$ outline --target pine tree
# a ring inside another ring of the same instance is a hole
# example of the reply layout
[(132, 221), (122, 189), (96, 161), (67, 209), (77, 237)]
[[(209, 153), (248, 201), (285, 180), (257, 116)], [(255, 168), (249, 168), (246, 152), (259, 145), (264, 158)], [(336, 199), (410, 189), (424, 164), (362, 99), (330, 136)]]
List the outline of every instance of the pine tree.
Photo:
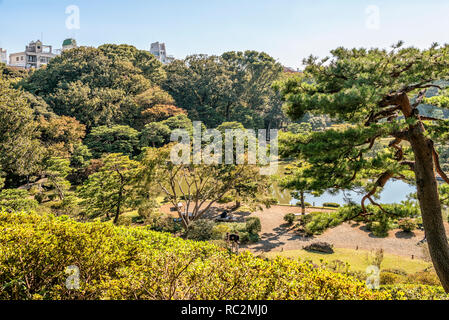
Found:
[[(449, 179), (440, 167), (438, 154), (434, 146), (447, 138), (449, 131), (449, 121), (421, 115), (418, 106), (423, 103), (444, 108), (449, 107), (449, 92), (445, 84), (449, 77), (449, 45), (441, 46), (435, 44), (425, 51), (415, 48), (402, 48), (401, 41), (390, 50), (372, 49), (353, 49), (337, 48), (331, 52), (332, 56), (321, 60), (313, 56), (304, 61), (306, 67), (304, 73), (277, 85), (286, 103), (284, 107), (288, 115), (294, 119), (300, 119), (306, 112), (328, 115), (345, 125), (312, 134), (306, 143), (301, 145), (301, 154), (311, 166), (307, 174), (321, 182), (321, 188), (346, 189), (361, 185), (368, 191), (362, 201), (362, 211), (366, 211), (365, 203), (368, 201), (375, 205), (382, 206), (374, 201), (374, 197), (390, 179), (408, 180), (414, 177), (417, 187), (417, 192), (431, 257), (437, 273), (445, 290), (449, 293), (449, 247), (443, 223), (436, 173), (448, 184)], [(425, 98), (428, 89), (437, 89), (438, 94), (431, 98)]]

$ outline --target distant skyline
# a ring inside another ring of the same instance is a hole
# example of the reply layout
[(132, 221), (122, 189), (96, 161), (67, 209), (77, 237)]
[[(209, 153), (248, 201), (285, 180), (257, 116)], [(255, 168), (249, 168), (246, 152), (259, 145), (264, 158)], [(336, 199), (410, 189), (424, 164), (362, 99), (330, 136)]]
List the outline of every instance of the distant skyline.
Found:
[[(133, 45), (140, 49), (149, 50), (151, 42), (166, 42), (167, 53), (181, 59), (190, 54), (220, 54), (227, 51), (257, 50), (266, 52), (287, 67), (302, 68), (302, 60), (311, 54), (323, 57), (338, 46), (353, 47), (388, 47), (400, 40), (404, 40), (406, 46), (428, 47), (432, 42), (449, 43), (449, 1), (440, 0), (420, 1), (415, 0), (375, 1), (356, 0), (338, 1), (323, 0), (307, 1), (267, 0), (169, 0), (164, 2), (151, 0), (77, 0), (0, 0), (0, 47), (8, 50), (8, 54), (23, 51), (28, 42), (40, 39), (42, 33), (44, 43), (60, 49), (64, 38), (74, 37), (81, 46), (96, 46), (106, 43), (124, 43)], [(80, 28), (68, 30), (65, 22), (69, 16), (66, 12), (68, 6), (77, 6), (80, 14)]]

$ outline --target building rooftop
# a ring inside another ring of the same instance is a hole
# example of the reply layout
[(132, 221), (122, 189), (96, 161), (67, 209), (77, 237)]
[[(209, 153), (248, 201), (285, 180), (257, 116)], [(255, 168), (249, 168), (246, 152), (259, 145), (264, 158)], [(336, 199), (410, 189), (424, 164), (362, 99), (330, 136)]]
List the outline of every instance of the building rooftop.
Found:
[(72, 38), (67, 38), (69, 39), (65, 39), (63, 42), (62, 46), (76, 45), (76, 40)]

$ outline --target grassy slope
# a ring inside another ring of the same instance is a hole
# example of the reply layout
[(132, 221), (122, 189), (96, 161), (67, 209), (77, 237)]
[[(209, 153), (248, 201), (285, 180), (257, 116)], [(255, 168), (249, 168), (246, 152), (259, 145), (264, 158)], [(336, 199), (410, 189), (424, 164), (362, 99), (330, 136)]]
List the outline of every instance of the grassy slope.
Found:
[[(271, 259), (276, 256), (280, 256), (292, 258), (299, 258), (302, 260), (311, 260), (318, 265), (322, 259), (325, 262), (330, 262), (334, 260), (340, 260), (350, 264), (350, 269), (354, 271), (364, 271), (368, 265), (367, 258), (369, 251), (336, 248), (334, 254), (328, 254), (309, 252), (302, 250), (295, 250), (280, 252), (272, 252), (264, 254)], [(420, 271), (430, 266), (431, 264), (422, 260), (414, 260), (395, 255), (384, 253), (384, 259), (381, 268), (384, 269), (400, 269), (408, 273), (412, 273)]]

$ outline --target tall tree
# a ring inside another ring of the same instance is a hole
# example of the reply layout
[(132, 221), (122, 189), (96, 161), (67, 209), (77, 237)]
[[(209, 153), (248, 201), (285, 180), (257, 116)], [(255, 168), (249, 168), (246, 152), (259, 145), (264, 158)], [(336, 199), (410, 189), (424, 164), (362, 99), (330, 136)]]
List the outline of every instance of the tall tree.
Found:
[(108, 219), (114, 216), (113, 223), (117, 223), (120, 215), (126, 208), (130, 208), (134, 206), (136, 202), (135, 195), (136, 191), (135, 187), (138, 182), (138, 178), (142, 169), (141, 165), (136, 161), (130, 160), (128, 156), (124, 156), (119, 154), (111, 154), (103, 157), (103, 163), (99, 171), (90, 175), (88, 179), (78, 190), (79, 195), (85, 200), (82, 203), (87, 209), (91, 217), (97, 217), (105, 215)]
[(0, 165), (5, 173), (9, 176), (27, 176), (36, 172), (42, 155), (42, 146), (37, 138), (39, 134), (32, 110), (27, 100), (22, 96), (22, 91), (13, 89), (8, 81), (0, 79)]
[[(252, 128), (257, 127), (257, 117), (266, 120), (268, 129), (272, 128), (275, 122), (280, 122), (272, 112), (273, 109), (277, 109), (277, 116), (282, 115), (281, 108), (281, 101), (272, 88), (272, 84), (282, 76), (283, 68), (274, 58), (263, 52), (252, 51), (248, 51), (242, 52), (226, 52), (221, 56), (230, 75), (233, 84), (232, 89), (232, 97), (224, 107), (225, 120), (231, 120), (231, 112), (239, 112), (242, 107), (246, 107), (250, 110), (255, 121)], [(233, 118), (234, 121), (239, 118)]]
[[(316, 114), (326, 114), (349, 125), (312, 134), (306, 144), (301, 145), (301, 153), (311, 165), (308, 174), (322, 180), (323, 187), (332, 188), (351, 188), (358, 184), (363, 184), (367, 192), (362, 201), (362, 214), (366, 213), (366, 200), (381, 207), (372, 197), (392, 178), (403, 179), (414, 176), (417, 187), (417, 192), (431, 257), (437, 273), (445, 290), (449, 292), (449, 247), (443, 222), (436, 173), (449, 183), (447, 175), (441, 170), (434, 144), (448, 135), (449, 122), (420, 115), (418, 106), (423, 102), (446, 108), (448, 99), (447, 90), (436, 82), (449, 79), (449, 46), (432, 45), (429, 49), (403, 48), (401, 41), (390, 50), (372, 49), (349, 49), (339, 48), (331, 51), (332, 57), (319, 60), (313, 56), (305, 61), (306, 67), (304, 74), (287, 80), (280, 85), (287, 113), (294, 119), (300, 119), (307, 111)], [(439, 95), (426, 100), (425, 95), (428, 88), (438, 88)], [(381, 149), (370, 157), (366, 156), (374, 146)], [(380, 145), (379, 139), (388, 139), (388, 143)]]
[(203, 55), (192, 55), (183, 60), (177, 60), (165, 67), (167, 74), (167, 78), (163, 85), (163, 89), (170, 93), (176, 101), (176, 105), (188, 111), (191, 118), (195, 120), (202, 120), (207, 126), (214, 127), (221, 123), (224, 115), (220, 112), (220, 108), (231, 99), (230, 95), (232, 91), (232, 82), (229, 76), (229, 72), (221, 62), (220, 57)]
[(153, 122), (146, 125), (142, 131), (140, 137), (140, 147), (148, 147), (150, 146), (155, 147), (160, 147), (167, 143), (170, 136), (171, 130), (168, 126), (162, 123), (158, 122)]
[[(278, 117), (283, 114), (280, 109), (281, 103), (279, 97), (272, 89), (272, 83), (282, 75), (282, 66), (271, 57), (265, 53), (253, 51), (228, 52), (220, 56), (194, 55), (188, 57), (184, 60), (178, 60), (166, 66), (167, 78), (163, 86), (173, 97), (176, 101), (176, 105), (188, 111), (191, 118), (195, 120), (200, 120), (210, 127), (216, 127), (224, 121), (238, 121), (248, 128), (269, 127), (279, 124)], [(263, 121), (267, 122), (266, 127)]]
[[(298, 161), (291, 165), (290, 165), (285, 168), (285, 176), (281, 179), (279, 184), (281, 188), (285, 189), (292, 190), (292, 196), (293, 196), (300, 201), (301, 209), (301, 213), (306, 215), (305, 195), (311, 193), (315, 193), (316, 195), (316, 190), (323, 190), (318, 186), (316, 185), (318, 181), (305, 175), (304, 172), (310, 165), (303, 161)], [(317, 195), (320, 195), (319, 191)]]

